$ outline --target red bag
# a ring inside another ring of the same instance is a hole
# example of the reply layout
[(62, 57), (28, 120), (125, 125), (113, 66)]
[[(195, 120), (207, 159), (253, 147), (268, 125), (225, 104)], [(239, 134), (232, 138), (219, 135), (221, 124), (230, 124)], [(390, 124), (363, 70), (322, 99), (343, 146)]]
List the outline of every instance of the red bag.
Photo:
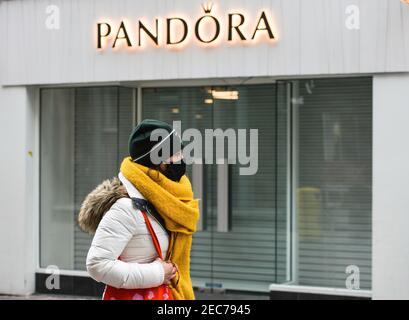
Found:
[[(172, 292), (168, 285), (163, 284), (158, 287), (142, 289), (120, 289), (107, 285), (103, 294), (103, 300), (174, 300)], [(150, 233), (157, 253), (160, 258), (163, 259), (160, 244), (152, 226), (147, 216), (146, 212), (142, 211), (143, 216), (149, 232)]]

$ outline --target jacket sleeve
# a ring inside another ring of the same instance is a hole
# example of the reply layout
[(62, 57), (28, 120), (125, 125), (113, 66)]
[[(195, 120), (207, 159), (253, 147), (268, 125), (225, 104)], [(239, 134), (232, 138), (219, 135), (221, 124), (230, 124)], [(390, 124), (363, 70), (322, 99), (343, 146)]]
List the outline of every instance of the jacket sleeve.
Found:
[(87, 256), (86, 264), (89, 275), (95, 280), (117, 288), (134, 289), (156, 287), (162, 284), (164, 280), (164, 270), (160, 261), (155, 261), (151, 263), (131, 263), (118, 260), (118, 258), (127, 244), (135, 233), (137, 226), (137, 222), (134, 213), (130, 213), (123, 209), (118, 204), (114, 204), (110, 210), (105, 214), (97, 229)]

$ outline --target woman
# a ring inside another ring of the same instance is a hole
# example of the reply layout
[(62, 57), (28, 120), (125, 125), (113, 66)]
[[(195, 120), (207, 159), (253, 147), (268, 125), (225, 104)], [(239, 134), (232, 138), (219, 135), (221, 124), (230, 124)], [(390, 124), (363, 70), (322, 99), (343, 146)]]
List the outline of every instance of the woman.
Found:
[[(190, 276), (190, 255), (192, 236), (196, 229), (196, 224), (199, 218), (198, 200), (194, 199), (190, 182), (185, 173), (186, 168), (180, 148), (181, 141), (171, 126), (158, 120), (145, 120), (136, 127), (129, 138), (129, 150), (130, 156), (124, 159), (120, 167), (119, 179), (106, 180), (86, 197), (79, 214), (79, 225), (85, 231), (95, 234), (87, 258), (87, 269), (92, 278), (107, 285), (107, 288), (119, 288), (126, 294), (126, 290), (152, 288), (165, 284), (170, 284), (174, 299), (195, 299)], [(157, 237), (164, 260), (159, 259), (146, 223), (151, 224)], [(154, 154), (158, 155), (160, 150), (173, 150), (173, 156), (158, 163), (152, 160)], [(158, 128), (168, 134), (161, 139), (150, 139)], [(148, 222), (144, 218), (143, 212), (147, 212)], [(129, 300), (141, 298), (137, 295)]]

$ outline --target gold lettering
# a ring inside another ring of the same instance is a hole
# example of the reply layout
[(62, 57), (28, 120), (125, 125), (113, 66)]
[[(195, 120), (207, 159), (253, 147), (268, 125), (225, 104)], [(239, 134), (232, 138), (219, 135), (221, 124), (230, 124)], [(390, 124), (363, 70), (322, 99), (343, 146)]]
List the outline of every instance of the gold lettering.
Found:
[[(116, 36), (112, 47), (115, 48), (116, 46), (117, 40), (126, 40), (128, 47), (132, 47), (132, 44), (130, 40), (127, 32), (123, 21), (122, 21), (119, 28)], [(121, 30), (123, 34), (123, 36), (120, 36)]]
[[(111, 26), (107, 23), (98, 23), (97, 26), (98, 41), (97, 42), (97, 48), (100, 49), (102, 48), (102, 38), (106, 37), (110, 34), (111, 30)], [(102, 25), (103, 25), (107, 26), (107, 30), (105, 34), (102, 34)]]
[[(245, 19), (243, 14), (237, 13), (233, 13), (228, 15), (229, 19), (229, 26), (228, 37), (228, 41), (232, 41), (233, 37), (233, 29), (235, 29), (241, 40), (246, 40), (245, 36), (243, 34), (239, 28), (244, 23)], [(237, 26), (233, 26), (233, 17), (235, 16), (239, 16), (240, 17), (240, 21)]]
[[(264, 30), (267, 31), (270, 39), (274, 39), (274, 36), (269, 25), (268, 20), (264, 11), (263, 11), (259, 19), (255, 30), (251, 39), (253, 40), (254, 39), (257, 32), (260, 31)], [(264, 27), (260, 27), (260, 24), (262, 20), (264, 23)]]
[(157, 34), (153, 34), (149, 29), (148, 30), (145, 26), (141, 21), (139, 21), (138, 34), (139, 41), (138, 45), (141, 46), (141, 30), (142, 30), (151, 38), (153, 42), (157, 45), (159, 44), (158, 39), (159, 41), (158, 30), (158, 19), (155, 19), (156, 33)]
[[(168, 18), (167, 21), (167, 42), (166, 42), (168, 45), (179, 44), (183, 42), (186, 38), (188, 34), (188, 26), (186, 22), (186, 21), (181, 18)], [(178, 21), (182, 23), (183, 27), (183, 33), (182, 37), (178, 40), (176, 41), (172, 41), (171, 38), (171, 22), (174, 21)]]

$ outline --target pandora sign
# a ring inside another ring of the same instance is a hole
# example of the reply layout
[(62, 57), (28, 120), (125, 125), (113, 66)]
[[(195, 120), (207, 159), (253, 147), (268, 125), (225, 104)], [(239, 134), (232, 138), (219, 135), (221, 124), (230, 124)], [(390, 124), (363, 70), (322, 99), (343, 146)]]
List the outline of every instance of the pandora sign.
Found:
[(123, 19), (115, 23), (108, 19), (101, 19), (96, 24), (97, 41), (96, 45), (99, 50), (114, 49), (130, 49), (143, 48), (147, 46), (177, 48), (183, 47), (193, 42), (200, 45), (205, 46), (218, 45), (222, 42), (227, 42), (232, 44), (241, 43), (255, 43), (259, 41), (265, 41), (274, 42), (277, 38), (274, 30), (272, 17), (263, 9), (255, 15), (249, 16), (245, 13), (234, 10), (221, 15), (215, 10), (212, 3), (202, 5), (203, 10), (202, 15), (194, 19), (188, 17), (176, 16), (149, 19), (149, 21), (140, 19), (135, 21)]

